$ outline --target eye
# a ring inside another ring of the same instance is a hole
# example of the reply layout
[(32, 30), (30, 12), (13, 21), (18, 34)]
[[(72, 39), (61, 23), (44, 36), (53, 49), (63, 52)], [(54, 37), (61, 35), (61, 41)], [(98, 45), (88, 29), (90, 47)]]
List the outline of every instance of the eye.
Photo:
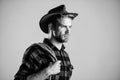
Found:
[(61, 24), (61, 28), (66, 28), (68, 26), (62, 25)]
[(69, 26), (69, 28), (72, 28), (72, 26)]

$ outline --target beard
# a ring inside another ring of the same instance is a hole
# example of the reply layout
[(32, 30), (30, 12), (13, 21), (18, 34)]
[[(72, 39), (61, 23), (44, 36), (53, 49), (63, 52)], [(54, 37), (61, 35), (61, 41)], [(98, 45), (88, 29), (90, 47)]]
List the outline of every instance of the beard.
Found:
[(66, 34), (62, 35), (55, 35), (57, 36), (53, 35), (53, 36), (56, 41), (62, 43), (68, 42), (69, 38), (69, 34)]

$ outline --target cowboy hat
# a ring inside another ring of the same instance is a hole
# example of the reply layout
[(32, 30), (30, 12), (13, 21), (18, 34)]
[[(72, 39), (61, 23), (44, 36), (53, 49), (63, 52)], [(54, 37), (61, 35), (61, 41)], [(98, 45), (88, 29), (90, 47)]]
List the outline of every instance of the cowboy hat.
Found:
[(75, 13), (71, 13), (66, 11), (66, 9), (65, 5), (62, 5), (58, 6), (50, 10), (49, 11), (46, 15), (43, 16), (39, 22), (39, 25), (42, 31), (47, 34), (48, 33), (49, 33), (48, 29), (48, 25), (53, 17), (57, 16), (66, 15), (70, 17), (72, 19), (73, 19), (79, 14)]

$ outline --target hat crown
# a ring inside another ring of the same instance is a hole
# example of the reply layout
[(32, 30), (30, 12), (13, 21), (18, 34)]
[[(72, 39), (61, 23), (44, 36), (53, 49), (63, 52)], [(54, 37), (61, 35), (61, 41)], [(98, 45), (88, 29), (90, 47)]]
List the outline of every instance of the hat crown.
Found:
[(59, 6), (54, 8), (49, 11), (48, 14), (55, 13), (67, 13), (66, 8), (66, 6), (65, 5), (61, 5)]
[(50, 10), (49, 10), (47, 14), (43, 16), (39, 22), (39, 25), (42, 31), (47, 34), (49, 33), (48, 26), (48, 24), (52, 21), (50, 20), (56, 16), (60, 16), (65, 15), (72, 19), (73, 19), (79, 14), (75, 13), (71, 13), (66, 11), (66, 6), (63, 4), (61, 5)]

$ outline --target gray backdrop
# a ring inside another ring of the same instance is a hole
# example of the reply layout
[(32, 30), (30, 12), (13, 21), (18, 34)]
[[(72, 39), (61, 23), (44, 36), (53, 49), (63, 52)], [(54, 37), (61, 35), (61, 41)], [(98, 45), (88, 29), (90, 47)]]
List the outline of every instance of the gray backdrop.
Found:
[(38, 42), (42, 42), (44, 37), (48, 36), (42, 32), (39, 28), (39, 20), (43, 15), (47, 13), (48, 10), (61, 4), (66, 4), (68, 10), (72, 12), (76, 12), (80, 15), (73, 21), (72, 33), (69, 41), (66, 45), (66, 49), (69, 53), (71, 60), (72, 64), (74, 65), (74, 69), (73, 74), (71, 78), (71, 80), (120, 80), (120, 0), (0, 0), (0, 80), (13, 80), (15, 74), (20, 66), (25, 49), (33, 43)]

